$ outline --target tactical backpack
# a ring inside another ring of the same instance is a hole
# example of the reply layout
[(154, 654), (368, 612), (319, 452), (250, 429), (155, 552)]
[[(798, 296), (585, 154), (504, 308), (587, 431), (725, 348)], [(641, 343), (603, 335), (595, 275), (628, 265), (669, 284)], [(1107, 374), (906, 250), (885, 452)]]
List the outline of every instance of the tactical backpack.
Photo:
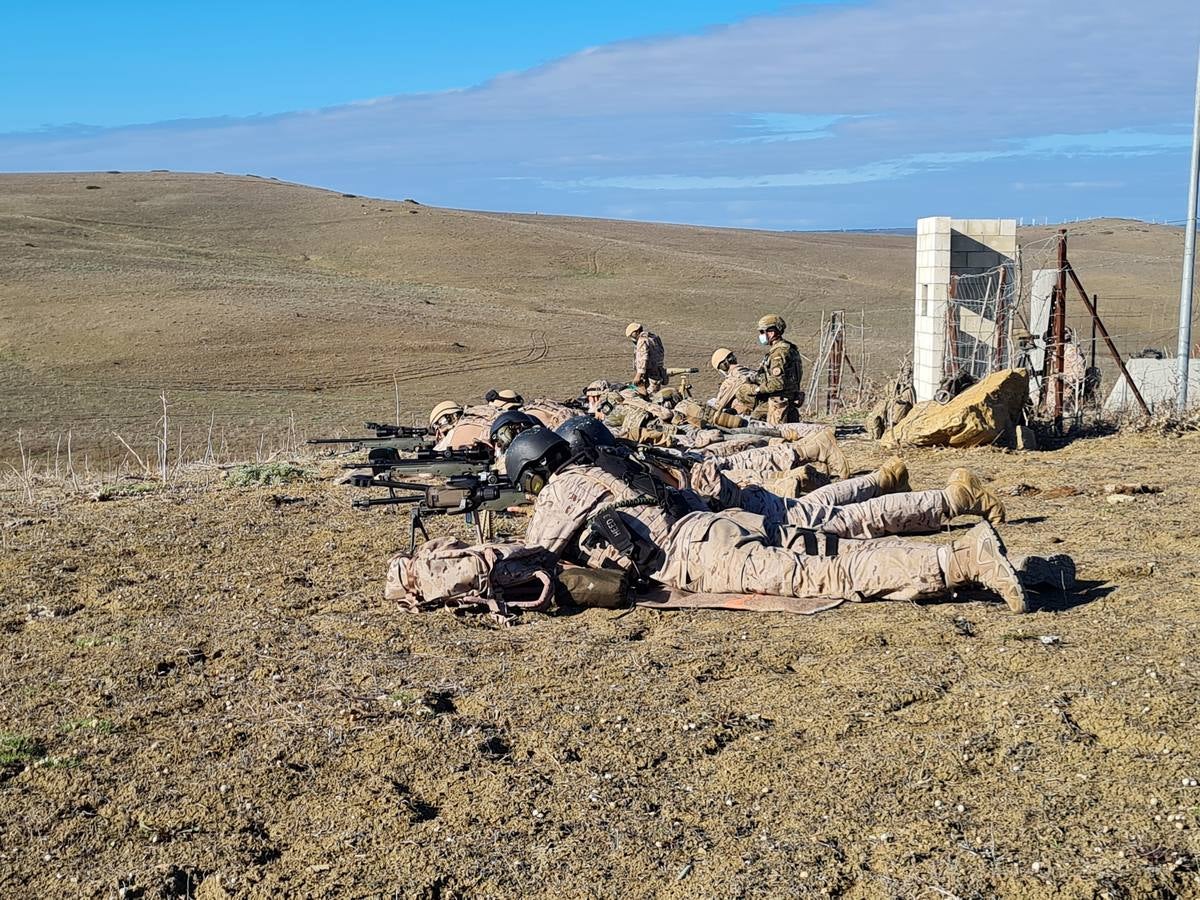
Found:
[(397, 601), (405, 610), (413, 612), (444, 608), (467, 611), (487, 609), (500, 623), (508, 623), (523, 611), (548, 612), (554, 600), (558, 562), (556, 555), (543, 548), (527, 547), (517, 542), (495, 542), (469, 546), (457, 539), (444, 537), (425, 542), (411, 555), (399, 554), (389, 559), (384, 595), (386, 599)]

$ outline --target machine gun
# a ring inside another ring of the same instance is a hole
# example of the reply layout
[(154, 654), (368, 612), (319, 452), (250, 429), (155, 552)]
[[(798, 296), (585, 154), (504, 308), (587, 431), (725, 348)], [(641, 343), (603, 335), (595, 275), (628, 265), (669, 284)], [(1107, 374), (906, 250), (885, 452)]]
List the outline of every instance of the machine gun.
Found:
[(665, 370), (668, 378), (679, 377), (677, 388), (685, 398), (691, 398), (691, 386), (686, 376), (698, 374), (700, 370), (696, 367), (668, 367)]
[[(527, 503), (527, 495), (504, 477), (492, 472), (480, 473), (452, 475), (441, 484), (429, 484), (401, 481), (378, 475), (372, 476), (361, 474), (352, 477), (350, 483), (357, 487), (388, 489), (388, 496), (355, 499), (352, 503), (353, 508), (364, 509), (376, 506), (413, 504), (410, 522), (410, 553), (414, 549), (418, 529), (426, 540), (430, 539), (422, 518), (429, 514), (449, 515), (464, 514), (466, 521), (475, 526), (481, 543), (485, 540), (485, 517), (490, 531), (490, 513), (503, 511), (512, 506)], [(402, 494), (397, 491), (412, 492)]]
[(492, 450), (483, 446), (469, 448), (440, 450), (425, 449), (419, 450), (411, 457), (401, 457), (397, 449), (392, 447), (376, 447), (370, 450), (366, 462), (347, 463), (342, 466), (348, 469), (371, 469), (373, 476), (388, 472), (395, 474), (451, 476), (485, 473), (493, 464)]
[(409, 451), (426, 450), (431, 449), (436, 442), (436, 437), (430, 429), (373, 422), (367, 422), (363, 426), (374, 434), (345, 438), (322, 438), (310, 439), (305, 442), (311, 445), (344, 445), (347, 449), (356, 450), (367, 448), (378, 448)]

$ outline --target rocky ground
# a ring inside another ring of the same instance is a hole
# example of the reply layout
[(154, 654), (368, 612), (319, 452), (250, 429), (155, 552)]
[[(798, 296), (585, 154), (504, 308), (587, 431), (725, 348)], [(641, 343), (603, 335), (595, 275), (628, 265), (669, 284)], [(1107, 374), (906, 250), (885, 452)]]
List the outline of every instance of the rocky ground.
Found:
[[(1020, 618), (987, 600), (850, 605), (812, 617), (704, 612), (599, 611), (527, 618), (503, 630), (476, 616), (405, 615), (380, 597), (384, 562), (403, 542), (403, 517), (348, 509), (348, 489), (318, 479), (239, 489), (200, 469), (175, 484), (95, 502), (86, 486), (39, 484), (6, 491), (0, 508), (0, 894), (19, 897), (542, 896), (1142, 897), (1199, 895), (1200, 661), (1200, 488), (1191, 469), (1198, 435), (1125, 434), (1079, 440), (1056, 452), (926, 451), (907, 454), (917, 487), (938, 485), (956, 465), (977, 467), (1010, 502), (1009, 549), (1071, 552), (1079, 562), (1079, 589), (1040, 597), (1040, 610)], [(1102, 486), (1121, 480), (1162, 490), (1109, 504)], [(851, 445), (852, 462), (867, 469), (883, 458), (872, 445)]]

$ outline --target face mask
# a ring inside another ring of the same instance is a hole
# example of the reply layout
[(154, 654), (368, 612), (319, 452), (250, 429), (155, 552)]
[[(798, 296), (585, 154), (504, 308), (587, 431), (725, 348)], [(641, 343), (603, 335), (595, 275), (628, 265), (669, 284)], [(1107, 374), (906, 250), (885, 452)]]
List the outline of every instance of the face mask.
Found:
[(760, 333), (758, 336), (758, 340), (761, 345), (768, 345), (768, 336), (764, 333)]

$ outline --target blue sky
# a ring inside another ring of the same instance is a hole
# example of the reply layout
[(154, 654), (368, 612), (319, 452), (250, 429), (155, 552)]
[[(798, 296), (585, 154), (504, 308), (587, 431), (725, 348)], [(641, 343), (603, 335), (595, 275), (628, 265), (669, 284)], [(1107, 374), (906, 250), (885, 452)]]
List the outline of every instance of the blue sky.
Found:
[(1071, 218), (1097, 214), (1182, 219), (1200, 17), (1191, 0), (1058, 0), (1009, 0), (1004, 4), (942, 0), (864, 0), (799, 4), (758, 0), (612, 0), (602, 3), (194, 3), (26, 4), (8, 11), (0, 61), (0, 171), (143, 169), (251, 172), (358, 193), (413, 198), (437, 205), (772, 228), (903, 227), (922, 214)]

